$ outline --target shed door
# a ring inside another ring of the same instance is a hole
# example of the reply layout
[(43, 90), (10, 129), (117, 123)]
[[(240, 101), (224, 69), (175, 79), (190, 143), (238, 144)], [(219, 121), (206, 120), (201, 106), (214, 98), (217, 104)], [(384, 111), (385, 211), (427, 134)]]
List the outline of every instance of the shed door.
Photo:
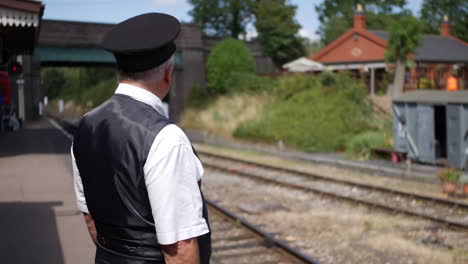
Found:
[(418, 159), (423, 162), (431, 163), (435, 163), (435, 149), (434, 145), (435, 141), (434, 122), (434, 109), (432, 105), (419, 104), (417, 107), (417, 143), (419, 152)]
[(463, 135), (461, 135), (462, 128), (461, 130), (462, 121), (460, 117), (461, 113), (461, 106), (457, 105), (448, 105), (446, 114), (447, 116), (447, 152), (448, 164), (455, 167), (459, 168), (463, 168), (463, 162), (462, 158), (463, 154), (462, 149), (462, 142)]

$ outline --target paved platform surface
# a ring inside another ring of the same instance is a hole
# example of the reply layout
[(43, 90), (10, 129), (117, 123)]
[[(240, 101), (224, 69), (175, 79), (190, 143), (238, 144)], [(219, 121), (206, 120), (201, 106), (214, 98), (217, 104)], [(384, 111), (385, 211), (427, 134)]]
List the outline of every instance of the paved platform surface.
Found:
[(276, 146), (255, 144), (249, 144), (225, 140), (217, 137), (206, 134), (193, 131), (186, 131), (187, 135), (192, 142), (197, 142), (218, 145), (237, 149), (252, 150), (262, 153), (279, 156), (284, 158), (300, 160), (325, 164), (369, 172), (402, 178), (411, 180), (435, 183), (440, 183), (435, 174), (440, 168), (435, 166), (412, 163), (411, 164), (403, 163), (393, 164), (392, 162), (383, 160), (357, 161), (346, 159), (343, 154), (339, 153), (324, 154), (322, 153), (308, 153), (295, 150), (285, 149), (280, 149)]
[(94, 254), (95, 248), (89, 236), (82, 215), (75, 206), (71, 163), (69, 154), (71, 141), (49, 123), (46, 119), (27, 124), (20, 131), (0, 133), (0, 230), (2, 238), (0, 240), (0, 263), (11, 264), (33, 263), (68, 264), (79, 264), (94, 263)]

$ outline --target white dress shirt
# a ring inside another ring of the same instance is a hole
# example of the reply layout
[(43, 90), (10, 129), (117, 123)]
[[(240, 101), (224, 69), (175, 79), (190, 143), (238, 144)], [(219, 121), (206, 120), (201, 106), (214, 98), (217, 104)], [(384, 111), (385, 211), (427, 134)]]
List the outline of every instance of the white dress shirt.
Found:
[[(191, 144), (183, 131), (174, 124), (169, 124), (158, 133), (150, 149), (144, 168), (144, 176), (155, 225), (156, 232), (159, 244), (167, 245), (183, 240), (200, 236), (209, 232), (207, 224), (202, 215), (202, 200), (198, 183), (204, 172), (201, 162), (193, 152)], [(127, 95), (153, 107), (161, 114), (165, 114), (161, 100), (151, 92), (135, 86), (120, 83), (115, 93)], [(84, 212), (89, 213), (86, 203), (80, 174), (74, 157), (73, 148), (71, 152), (72, 158), (75, 190), (78, 209)]]

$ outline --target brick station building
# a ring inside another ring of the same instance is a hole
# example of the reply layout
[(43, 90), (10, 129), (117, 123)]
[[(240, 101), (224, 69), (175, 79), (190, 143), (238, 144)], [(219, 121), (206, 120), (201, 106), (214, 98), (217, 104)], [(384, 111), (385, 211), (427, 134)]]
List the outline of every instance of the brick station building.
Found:
[[(388, 43), (388, 32), (377, 30), (367, 30), (366, 25), (366, 17), (360, 6), (355, 14), (353, 27), (309, 58), (325, 65), (328, 69), (336, 71), (349, 70), (357, 77), (362, 79), (369, 84), (371, 92), (380, 90), (385, 91), (392, 78), (387, 73), (389, 67), (394, 67), (385, 63), (385, 54)], [(459, 82), (459, 89), (468, 89), (468, 43), (452, 36), (449, 22), (446, 16), (440, 27), (440, 35), (425, 35), (416, 49), (414, 54), (410, 55), (416, 67), (407, 69), (404, 90), (410, 90), (419, 88), (434, 89), (445, 89), (447, 80), (454, 69), (456, 69)]]

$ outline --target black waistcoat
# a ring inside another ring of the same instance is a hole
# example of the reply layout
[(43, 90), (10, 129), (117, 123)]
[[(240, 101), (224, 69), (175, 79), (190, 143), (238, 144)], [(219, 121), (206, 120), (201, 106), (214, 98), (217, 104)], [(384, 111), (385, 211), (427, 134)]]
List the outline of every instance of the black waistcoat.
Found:
[[(82, 181), (88, 209), (94, 220), (98, 235), (98, 242), (96, 262), (100, 262), (99, 258), (110, 263), (164, 263), (164, 259), (157, 240), (152, 213), (144, 179), (143, 167), (152, 144), (159, 131), (171, 122), (150, 106), (124, 95), (116, 94), (103, 104), (83, 117), (74, 135), (73, 150)], [(210, 233), (198, 238), (199, 243), (201, 263), (209, 263), (211, 248)], [(203, 204), (203, 216), (208, 223), (207, 213), (205, 204)]]

